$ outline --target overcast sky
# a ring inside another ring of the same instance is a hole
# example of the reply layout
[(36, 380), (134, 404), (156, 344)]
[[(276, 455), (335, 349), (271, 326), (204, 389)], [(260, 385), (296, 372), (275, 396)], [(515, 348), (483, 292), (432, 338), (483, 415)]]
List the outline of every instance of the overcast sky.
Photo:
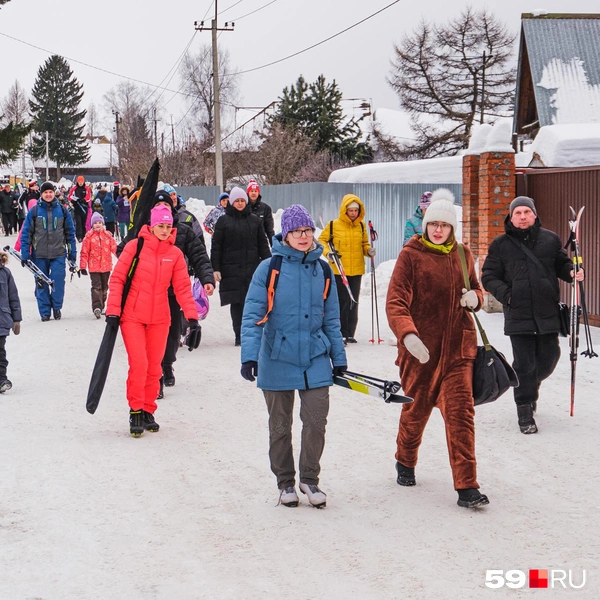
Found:
[[(0, 32), (43, 48), (45, 52), (0, 35), (2, 98), (16, 78), (29, 93), (39, 68), (52, 52), (73, 59), (70, 64), (78, 80), (84, 84), (84, 108), (93, 100), (99, 106), (103, 94), (124, 76), (158, 85), (172, 68), (194, 35), (194, 21), (209, 20), (214, 13), (214, 4), (209, 0), (103, 0), (97, 3), (89, 0), (12, 0), (0, 10)], [(456, 15), (470, 3), (465, 0), (401, 0), (385, 11), (333, 40), (276, 65), (240, 75), (241, 105), (262, 107), (277, 99), (284, 87), (293, 83), (300, 74), (312, 82), (322, 72), (329, 82), (335, 78), (345, 98), (370, 98), (375, 108), (398, 108), (397, 98), (386, 81), (395, 43), (414, 29), (422, 18), (442, 22)], [(229, 50), (233, 67), (241, 71), (255, 68), (301, 50), (334, 34), (390, 4), (393, 0), (278, 0), (249, 16), (245, 15), (267, 4), (272, 0), (218, 0), (219, 25), (230, 19), (236, 22), (234, 33), (222, 33), (218, 43)], [(470, 4), (475, 8), (489, 7), (516, 34), (519, 30), (521, 13), (543, 8), (549, 12), (599, 12), (598, 0), (504, 0), (500, 2), (473, 0)], [(159, 101), (165, 120), (178, 121), (186, 110), (181, 97), (165, 90)], [(210, 31), (195, 34), (190, 50), (197, 51), (202, 44), (210, 43)], [(176, 75), (167, 86), (172, 90), (179, 90), (180, 80)], [(100, 71), (92, 67), (112, 71), (115, 75)]]

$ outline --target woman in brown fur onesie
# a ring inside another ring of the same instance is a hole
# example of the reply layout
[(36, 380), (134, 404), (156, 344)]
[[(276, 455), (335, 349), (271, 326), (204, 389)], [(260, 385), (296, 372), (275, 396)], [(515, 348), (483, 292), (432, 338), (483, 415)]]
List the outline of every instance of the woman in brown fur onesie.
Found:
[(459, 496), (458, 505), (469, 508), (489, 503), (487, 497), (479, 492), (477, 483), (474, 435), (474, 407), (472, 393), (473, 365), (477, 349), (476, 330), (468, 309), (479, 310), (482, 302), (482, 292), (476, 276), (473, 259), (469, 249), (465, 247), (471, 290), (466, 291), (455, 235), (457, 222), (452, 193), (440, 188), (434, 194), (423, 221), (423, 234), (413, 236), (400, 253), (390, 282), (386, 307), (389, 324), (398, 340), (398, 364), (404, 392), (415, 399), (413, 403), (403, 405), (397, 440), (396, 464), (398, 485), (415, 486), (415, 468), (424, 429), (434, 407), (438, 406), (445, 423), (447, 443), (454, 484)]

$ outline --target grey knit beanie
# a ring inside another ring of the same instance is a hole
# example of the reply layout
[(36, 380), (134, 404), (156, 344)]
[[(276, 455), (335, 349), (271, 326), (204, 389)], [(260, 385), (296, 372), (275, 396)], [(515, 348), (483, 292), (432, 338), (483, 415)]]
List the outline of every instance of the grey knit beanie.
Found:
[(514, 209), (520, 206), (525, 206), (530, 208), (537, 217), (537, 212), (534, 203), (533, 199), (525, 196), (516, 197), (511, 203), (509, 210), (510, 217), (512, 217)]

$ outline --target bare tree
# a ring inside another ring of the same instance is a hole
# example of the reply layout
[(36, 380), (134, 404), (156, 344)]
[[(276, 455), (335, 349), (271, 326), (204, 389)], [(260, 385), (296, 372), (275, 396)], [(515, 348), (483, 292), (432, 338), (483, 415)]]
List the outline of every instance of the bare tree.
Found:
[[(180, 74), (183, 89), (188, 96), (187, 101), (189, 109), (189, 116), (199, 139), (212, 143), (214, 136), (214, 99), (212, 75), (213, 69), (211, 46), (205, 45), (200, 48), (198, 53), (194, 55), (186, 54), (180, 68)], [(220, 49), (218, 58), (219, 70), (219, 87), (222, 116), (230, 113), (238, 98), (238, 88), (235, 73), (231, 68), (228, 50)]]
[(424, 20), (412, 35), (406, 36), (396, 47), (389, 83), (399, 96), (401, 107), (411, 114), (411, 125), (416, 134), (416, 142), (398, 146), (401, 158), (421, 158), (453, 154), (467, 146), (471, 131), (474, 122), (494, 122), (497, 118), (511, 114), (515, 80), (515, 69), (510, 64), (515, 37), (507, 28), (485, 9), (476, 12), (470, 7), (446, 25), (436, 26)]
[(98, 129), (98, 121), (99, 119), (97, 110), (95, 105), (92, 101), (88, 107), (86, 117), (87, 127), (88, 131), (87, 132), (90, 137), (94, 137)]
[(26, 123), (29, 119), (29, 105), (26, 93), (17, 80), (14, 83), (10, 88), (6, 97), (2, 102), (0, 113), (2, 113), (3, 121), (7, 123), (12, 122), (16, 125), (21, 125)]
[(127, 178), (136, 181), (138, 175), (146, 173), (156, 155), (156, 150), (152, 138), (152, 133), (149, 127), (153, 115), (151, 98), (154, 93), (129, 81), (122, 81), (104, 95), (103, 100), (104, 109), (111, 115), (116, 128), (115, 137), (119, 160), (119, 176), (123, 179)]
[(251, 172), (257, 172), (263, 175), (267, 183), (272, 185), (290, 183), (295, 180), (297, 174), (300, 170), (314, 155), (314, 145), (313, 140), (294, 129), (284, 127), (275, 123), (271, 128), (257, 155), (256, 170)]

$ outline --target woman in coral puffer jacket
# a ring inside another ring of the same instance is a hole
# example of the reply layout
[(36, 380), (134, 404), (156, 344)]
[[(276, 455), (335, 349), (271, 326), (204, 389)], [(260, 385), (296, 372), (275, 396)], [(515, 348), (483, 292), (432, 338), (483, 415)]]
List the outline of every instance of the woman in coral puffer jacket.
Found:
[(163, 205), (157, 205), (151, 212), (150, 226), (143, 226), (138, 236), (144, 240), (124, 308), (121, 312), (122, 296), (127, 277), (138, 249), (138, 240), (132, 240), (125, 247), (116, 265), (110, 280), (110, 291), (106, 312), (106, 321), (114, 327), (120, 326), (129, 361), (129, 372), (127, 382), (127, 397), (130, 408), (130, 434), (139, 438), (145, 430), (155, 432), (160, 429), (153, 416), (157, 407), (156, 402), (162, 370), (161, 363), (165, 350), (170, 323), (168, 288), (172, 284), (177, 300), (192, 331), (199, 329), (198, 315), (192, 295), (187, 266), (182, 252), (174, 244), (176, 235), (171, 211)]

